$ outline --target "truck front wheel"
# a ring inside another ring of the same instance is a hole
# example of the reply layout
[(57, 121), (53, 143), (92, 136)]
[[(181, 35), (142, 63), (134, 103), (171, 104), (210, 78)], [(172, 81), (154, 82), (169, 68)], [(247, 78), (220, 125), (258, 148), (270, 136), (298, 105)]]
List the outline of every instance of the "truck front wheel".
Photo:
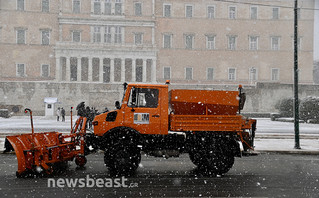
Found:
[(116, 145), (118, 146), (113, 147), (110, 151), (106, 152), (104, 158), (105, 163), (108, 167), (111, 174), (118, 175), (130, 175), (136, 171), (141, 160), (141, 155), (140, 151), (137, 147), (121, 145)]

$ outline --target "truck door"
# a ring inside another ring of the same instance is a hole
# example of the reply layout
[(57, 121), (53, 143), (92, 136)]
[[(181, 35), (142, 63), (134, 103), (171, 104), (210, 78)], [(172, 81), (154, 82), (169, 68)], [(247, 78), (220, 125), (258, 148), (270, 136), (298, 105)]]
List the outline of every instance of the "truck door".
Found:
[(130, 93), (127, 105), (125, 108), (125, 112), (124, 121), (125, 125), (134, 128), (142, 134), (161, 134), (161, 110), (159, 92), (160, 90), (157, 88), (142, 88), (132, 87)]

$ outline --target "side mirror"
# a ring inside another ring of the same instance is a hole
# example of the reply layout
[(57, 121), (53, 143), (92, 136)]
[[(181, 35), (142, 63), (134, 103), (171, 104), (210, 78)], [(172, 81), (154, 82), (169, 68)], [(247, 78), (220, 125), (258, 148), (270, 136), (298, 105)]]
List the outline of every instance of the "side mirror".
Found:
[(118, 101), (115, 102), (115, 107), (116, 109), (120, 109), (121, 107), (120, 102)]

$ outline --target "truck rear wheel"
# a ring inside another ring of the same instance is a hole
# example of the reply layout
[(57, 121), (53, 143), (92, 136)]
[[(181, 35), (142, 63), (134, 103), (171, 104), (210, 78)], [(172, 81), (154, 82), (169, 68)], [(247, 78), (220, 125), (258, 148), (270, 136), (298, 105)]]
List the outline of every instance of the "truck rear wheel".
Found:
[(232, 167), (234, 163), (234, 156), (230, 154), (218, 153), (214, 151), (208, 150), (202, 150), (196, 153), (189, 153), (190, 158), (193, 163), (201, 170), (207, 171), (216, 174), (224, 174), (228, 172)]
[(226, 140), (218, 139), (213, 140), (215, 141), (203, 142), (196, 144), (195, 148), (189, 152), (189, 156), (192, 162), (201, 170), (214, 174), (224, 174), (228, 172), (232, 167), (234, 163), (234, 159), (235, 157), (234, 153), (231, 149), (231, 142)]

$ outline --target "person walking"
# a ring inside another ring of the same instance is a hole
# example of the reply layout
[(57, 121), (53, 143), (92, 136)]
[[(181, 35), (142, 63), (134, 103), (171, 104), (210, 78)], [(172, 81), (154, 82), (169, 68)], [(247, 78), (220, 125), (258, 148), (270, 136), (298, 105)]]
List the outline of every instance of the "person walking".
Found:
[(57, 118), (57, 120), (58, 122), (61, 115), (61, 111), (59, 106), (56, 112)]
[(65, 122), (65, 109), (62, 107), (61, 111), (62, 121), (63, 122)]

